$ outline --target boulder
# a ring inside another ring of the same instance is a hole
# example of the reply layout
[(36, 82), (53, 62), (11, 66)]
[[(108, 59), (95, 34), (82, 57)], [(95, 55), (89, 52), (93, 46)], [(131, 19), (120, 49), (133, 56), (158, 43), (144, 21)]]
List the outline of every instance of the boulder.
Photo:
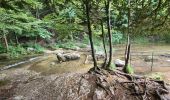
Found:
[(59, 53), (55, 54), (57, 55), (57, 58), (59, 62), (65, 62), (66, 60), (66, 58), (62, 55), (64, 54)]
[(80, 54), (72, 53), (68, 53), (63, 55), (66, 59), (67, 61), (72, 60), (76, 60), (80, 59)]
[(68, 53), (64, 54), (58, 53), (56, 54), (59, 61), (62, 62), (73, 60), (77, 60), (80, 59), (80, 54), (76, 53)]
[(125, 66), (125, 61), (118, 59), (117, 58), (114, 62), (116, 66), (117, 67), (121, 67)]
[[(152, 62), (152, 56), (146, 56), (144, 59), (145, 62)], [(159, 58), (154, 56), (153, 58), (153, 62), (160, 60), (159, 59)]]

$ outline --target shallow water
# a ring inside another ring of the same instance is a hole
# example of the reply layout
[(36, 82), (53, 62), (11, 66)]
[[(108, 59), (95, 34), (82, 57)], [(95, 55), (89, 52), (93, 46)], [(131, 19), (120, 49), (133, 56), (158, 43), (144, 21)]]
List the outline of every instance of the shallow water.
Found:
[[(29, 60), (30, 58), (25, 60), (21, 59), (8, 61), (0, 61), (1, 69), (3, 64), (3, 66), (11, 67), (15, 66), (15, 67), (19, 66), (22, 67), (29, 66), (28, 69), (31, 70), (42, 73), (42, 74), (67, 73), (72, 72), (83, 73), (88, 71), (93, 66), (92, 62), (88, 64), (84, 64), (86, 57), (86, 53), (82, 53), (84, 54), (81, 54), (81, 58), (79, 60), (75, 60), (66, 62), (59, 63), (55, 54), (47, 54), (38, 58), (36, 62), (35, 62), (33, 58), (30, 62)], [(142, 55), (149, 55), (153, 52), (158, 55), (163, 54), (169, 54), (170, 52), (170, 45), (166, 44), (156, 44), (140, 45), (132, 44), (131, 51), (132, 52), (131, 63), (134, 68), (138, 74), (139, 73), (150, 72), (150, 68), (151, 64), (150, 62), (148, 63), (144, 62), (143, 60), (145, 56)], [(161, 60), (157, 62), (155, 62), (153, 67), (153, 71), (160, 71), (162, 70), (163, 72), (168, 71), (170, 71), (170, 61), (169, 63), (170, 58), (169, 58), (163, 57), (165, 58), (160, 58)], [(115, 49), (115, 51), (113, 55), (113, 60), (116, 59), (122, 59), (123, 57), (125, 46), (126, 45), (116, 45), (112, 47), (116, 48)], [(23, 63), (27, 63), (26, 65)], [(10, 64), (13, 63), (12, 65)], [(162, 67), (163, 66), (165, 67)]]

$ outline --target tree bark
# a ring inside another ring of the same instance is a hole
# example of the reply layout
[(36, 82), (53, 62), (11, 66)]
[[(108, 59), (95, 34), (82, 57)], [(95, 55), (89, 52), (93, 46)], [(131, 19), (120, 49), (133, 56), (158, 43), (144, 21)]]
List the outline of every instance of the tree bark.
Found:
[(102, 36), (103, 46), (105, 54), (105, 59), (102, 67), (105, 68), (106, 68), (107, 60), (108, 56), (107, 58), (106, 44), (105, 41), (106, 43), (105, 39), (105, 35), (103, 25), (103, 20), (101, 18), (101, 24), (102, 32)]
[(16, 44), (18, 45), (19, 43), (18, 38), (16, 34), (17, 33), (14, 33), (15, 37)]
[(90, 17), (89, 11), (90, 13), (89, 4), (89, 0), (84, 0), (85, 6), (86, 6), (86, 10), (87, 24), (88, 24), (87, 27), (88, 25), (89, 37), (91, 48), (93, 60), (94, 66), (95, 69), (97, 66), (97, 62), (95, 56), (94, 48), (93, 41), (92, 36), (93, 38), (92, 33), (91, 26)]
[(8, 52), (9, 46), (8, 47), (8, 43), (5, 33), (4, 35), (4, 39), (6, 50), (6, 52)]
[(126, 70), (128, 66), (130, 55), (130, 48), (131, 44), (128, 44), (127, 48), (127, 52), (125, 61), (125, 65), (123, 69), (123, 72), (127, 73), (127, 70)]
[(128, 29), (127, 38), (127, 42), (125, 52), (125, 65), (123, 69), (124, 72), (127, 73), (126, 70), (128, 66), (130, 53), (130, 45), (131, 47), (130, 42), (130, 35), (129, 37), (130, 31), (130, 0), (128, 0)]
[(107, 26), (108, 30), (109, 42), (109, 51), (110, 49), (109, 54), (109, 60), (107, 66), (107, 68), (109, 68), (111, 64), (112, 60), (112, 35), (111, 30), (110, 17), (110, 0), (106, 0), (108, 1), (105, 1), (105, 5), (107, 18)]

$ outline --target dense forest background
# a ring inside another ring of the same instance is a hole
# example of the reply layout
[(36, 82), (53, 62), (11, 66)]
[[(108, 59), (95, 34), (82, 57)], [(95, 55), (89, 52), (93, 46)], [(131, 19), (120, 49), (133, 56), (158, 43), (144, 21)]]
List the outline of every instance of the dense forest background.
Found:
[[(78, 46), (84, 48), (85, 44), (89, 44), (88, 35), (87, 20), (85, 10), (85, 5), (83, 0), (0, 0), (0, 52), (3, 53), (7, 52), (13, 58), (18, 57), (22, 55), (33, 53), (40, 53), (46, 48), (54, 49), (59, 48), (72, 48), (76, 49), (79, 42), (82, 44)], [(111, 29), (113, 44), (125, 43), (126, 41), (128, 30), (128, 25), (130, 30), (130, 38), (132, 43), (150, 43), (148, 42), (157, 43), (161, 42), (166, 43), (170, 43), (170, 0), (131, 0), (130, 4), (127, 0), (112, 0), (110, 9), (111, 13)], [(90, 16), (92, 32), (95, 46), (99, 45), (100, 47), (102, 37), (101, 22), (101, 18), (103, 21), (103, 25), (105, 34), (107, 35), (107, 27), (105, 11), (105, 7), (104, 0), (91, 0), (90, 5)], [(32, 48), (35, 49), (34, 52), (27, 50)], [(108, 40), (106, 37), (106, 43)]]

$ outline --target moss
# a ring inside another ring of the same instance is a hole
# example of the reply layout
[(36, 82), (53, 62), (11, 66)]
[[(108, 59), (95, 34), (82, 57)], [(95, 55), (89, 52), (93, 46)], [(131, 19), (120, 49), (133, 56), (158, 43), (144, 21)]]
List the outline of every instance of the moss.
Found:
[(116, 68), (115, 64), (111, 64), (109, 68), (110, 70), (114, 71)]
[(134, 68), (130, 65), (128, 65), (126, 69), (126, 72), (129, 74), (134, 74)]

